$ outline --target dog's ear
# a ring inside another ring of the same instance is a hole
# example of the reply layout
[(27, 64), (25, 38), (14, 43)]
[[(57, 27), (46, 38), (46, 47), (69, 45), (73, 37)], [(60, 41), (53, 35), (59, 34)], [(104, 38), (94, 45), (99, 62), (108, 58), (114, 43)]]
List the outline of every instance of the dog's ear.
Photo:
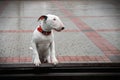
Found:
[(37, 21), (42, 20), (47, 20), (47, 16), (43, 15), (37, 19), (39, 20)]

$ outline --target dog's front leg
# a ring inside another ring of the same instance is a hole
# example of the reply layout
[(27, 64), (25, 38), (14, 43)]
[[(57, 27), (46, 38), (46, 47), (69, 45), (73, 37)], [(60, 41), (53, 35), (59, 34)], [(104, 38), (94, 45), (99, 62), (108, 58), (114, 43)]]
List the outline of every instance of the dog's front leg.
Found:
[(57, 64), (58, 62), (58, 61), (55, 54), (55, 44), (53, 40), (50, 46), (51, 54), (50, 53), (51, 57), (51, 61), (53, 64)]
[(36, 66), (39, 66), (41, 63), (39, 57), (38, 51), (37, 50), (36, 43), (34, 42), (32, 42), (33, 51), (34, 55), (33, 58), (34, 56), (34, 61), (33, 61)]

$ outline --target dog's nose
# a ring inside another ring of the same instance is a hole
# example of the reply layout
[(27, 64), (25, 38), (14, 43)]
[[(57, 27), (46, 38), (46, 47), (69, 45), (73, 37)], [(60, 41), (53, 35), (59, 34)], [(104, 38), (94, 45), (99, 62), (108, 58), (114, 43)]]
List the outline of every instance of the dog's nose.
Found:
[(62, 27), (61, 30), (62, 28), (62, 30), (66, 28)]

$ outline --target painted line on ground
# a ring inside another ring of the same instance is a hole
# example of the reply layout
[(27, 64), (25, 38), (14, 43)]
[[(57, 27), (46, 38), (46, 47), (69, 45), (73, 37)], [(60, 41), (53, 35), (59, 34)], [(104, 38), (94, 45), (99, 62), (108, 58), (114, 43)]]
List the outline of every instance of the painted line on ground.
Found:
[[(112, 62), (107, 58), (109, 57), (103, 56), (57, 56), (58, 61), (61, 62), (73, 62), (71, 61), (75, 62), (73, 61), (78, 62), (84, 62), (82, 61), (86, 62), (90, 62), (94, 61), (99, 62)], [(32, 60), (32, 57), (0, 57), (0, 63), (21, 63), (30, 62), (31, 64)]]

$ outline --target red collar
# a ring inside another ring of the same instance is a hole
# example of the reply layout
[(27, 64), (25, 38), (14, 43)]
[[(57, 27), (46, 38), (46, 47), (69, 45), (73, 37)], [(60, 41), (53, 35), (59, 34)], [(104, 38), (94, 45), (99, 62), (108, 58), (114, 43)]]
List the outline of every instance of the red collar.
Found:
[(40, 25), (37, 29), (38, 31), (42, 33), (42, 34), (47, 36), (51, 34), (51, 31), (43, 31)]

